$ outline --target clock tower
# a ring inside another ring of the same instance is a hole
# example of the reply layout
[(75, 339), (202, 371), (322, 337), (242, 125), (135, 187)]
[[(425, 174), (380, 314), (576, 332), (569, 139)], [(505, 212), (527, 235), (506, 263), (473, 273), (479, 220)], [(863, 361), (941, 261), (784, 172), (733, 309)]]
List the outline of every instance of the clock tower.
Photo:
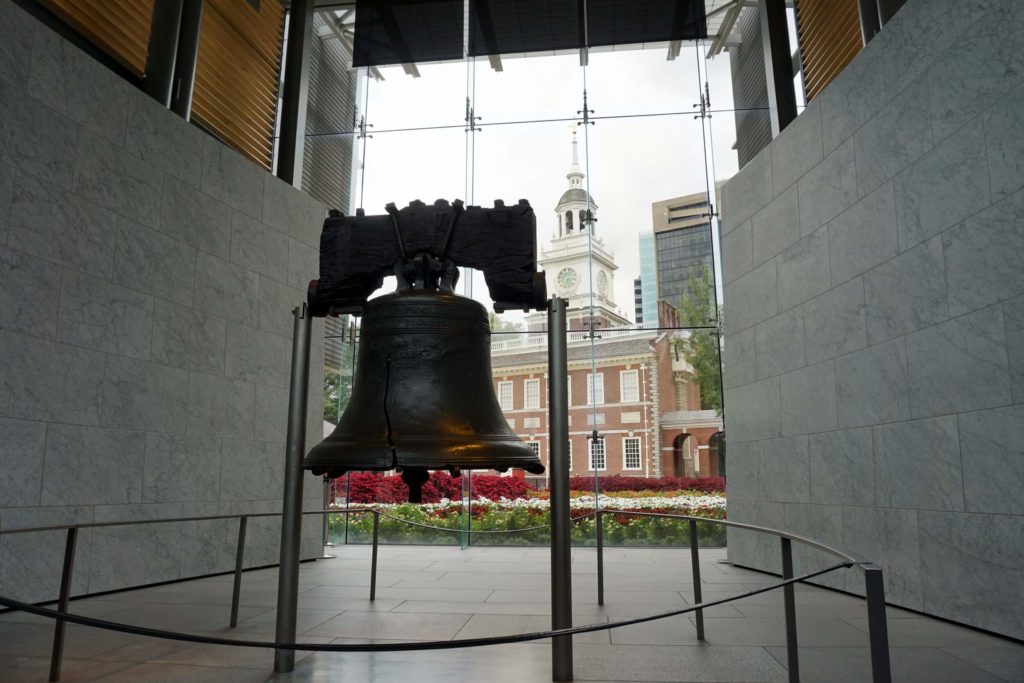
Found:
[(583, 180), (585, 176), (580, 167), (578, 157), (578, 144), (574, 130), (572, 144), (572, 163), (566, 176), (570, 186), (561, 196), (555, 207), (557, 230), (548, 248), (542, 251), (539, 263), (546, 275), (548, 292), (567, 300), (567, 311), (570, 329), (583, 329), (583, 321), (589, 320), (591, 303), (601, 328), (628, 326), (630, 321), (618, 313), (614, 301), (614, 273), (618, 268), (611, 253), (598, 235), (597, 204), (584, 187)]

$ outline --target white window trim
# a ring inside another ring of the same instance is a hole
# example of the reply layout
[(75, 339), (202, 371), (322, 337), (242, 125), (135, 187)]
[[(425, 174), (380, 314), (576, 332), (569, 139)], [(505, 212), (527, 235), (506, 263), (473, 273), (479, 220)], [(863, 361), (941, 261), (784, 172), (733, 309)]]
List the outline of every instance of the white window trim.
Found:
[(543, 461), (542, 454), (542, 449), (540, 441), (536, 440), (529, 440), (524, 442), (531, 447), (536, 446), (536, 452), (539, 458)]
[[(592, 437), (588, 437), (588, 471), (595, 471), (594, 464), (594, 445), (595, 441)], [(597, 441), (601, 444), (602, 454), (602, 458), (604, 466), (596, 469), (596, 471), (607, 471), (607, 451), (605, 439), (606, 438), (600, 437)]]
[[(635, 437), (624, 436), (622, 439), (622, 448), (623, 470), (638, 471), (643, 469), (643, 456), (640, 437)], [(627, 453), (627, 447), (626, 445), (628, 441), (633, 441), (636, 443), (637, 463), (637, 467), (632, 467), (628, 466)]]
[(572, 407), (572, 379), (571, 375), (567, 375), (567, 405)]
[[(640, 399), (639, 374), (638, 370), (633, 369), (620, 371), (620, 403), (638, 403)], [(624, 378), (628, 375), (632, 375), (634, 379), (633, 385), (635, 393), (634, 397), (627, 397), (625, 394), (625, 383)]]
[[(502, 410), (514, 410), (514, 400), (513, 381), (499, 381), (497, 394), (499, 405)], [(508, 405), (503, 400), (503, 390), (507, 387), (508, 391)]]
[[(529, 409), (540, 410), (540, 379), (526, 379), (524, 382), (524, 409)], [(531, 402), (530, 397), (530, 391), (529, 387), (532, 385), (536, 387), (535, 401)]]
[(604, 405), (604, 378), (603, 373), (588, 373), (587, 378), (587, 405)]

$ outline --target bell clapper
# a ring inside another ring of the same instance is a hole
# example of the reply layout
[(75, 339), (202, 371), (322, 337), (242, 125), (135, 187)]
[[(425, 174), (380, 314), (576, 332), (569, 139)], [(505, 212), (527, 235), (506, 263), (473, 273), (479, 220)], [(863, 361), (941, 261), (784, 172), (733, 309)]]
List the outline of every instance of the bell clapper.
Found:
[(429, 473), (426, 469), (420, 468), (404, 468), (401, 475), (403, 480), (407, 485), (409, 489), (409, 503), (422, 503), (422, 487), (429, 479)]

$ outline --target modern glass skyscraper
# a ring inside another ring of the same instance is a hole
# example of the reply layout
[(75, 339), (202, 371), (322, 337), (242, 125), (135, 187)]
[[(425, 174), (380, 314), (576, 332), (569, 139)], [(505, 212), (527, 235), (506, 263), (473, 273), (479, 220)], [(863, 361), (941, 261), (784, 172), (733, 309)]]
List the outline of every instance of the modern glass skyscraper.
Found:
[[(653, 232), (648, 235), (652, 238), (656, 275), (657, 298), (677, 308), (681, 307), (683, 296), (688, 292), (691, 276), (699, 276), (701, 269), (706, 266), (710, 274), (714, 273), (711, 226), (710, 221), (711, 206), (704, 192), (656, 202), (652, 206)], [(643, 234), (641, 236), (641, 265), (644, 261)], [(647, 303), (647, 293), (645, 289), (644, 294), (645, 316)], [(712, 287), (712, 301), (715, 294)], [(657, 304), (654, 300), (655, 312)]]
[(648, 326), (656, 326), (658, 322), (657, 302), (658, 298), (658, 275), (654, 232), (648, 232), (639, 234), (640, 276), (640, 301), (636, 307), (636, 323)]

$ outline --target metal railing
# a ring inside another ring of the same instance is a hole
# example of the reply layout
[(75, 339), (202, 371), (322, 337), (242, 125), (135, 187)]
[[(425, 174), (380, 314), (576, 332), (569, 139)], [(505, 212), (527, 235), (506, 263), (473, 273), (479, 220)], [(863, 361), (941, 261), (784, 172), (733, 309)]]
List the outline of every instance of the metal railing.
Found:
[[(604, 604), (603, 517), (607, 515), (661, 518), (688, 521), (694, 604), (685, 608), (625, 620), (498, 637), (382, 644), (325, 644), (237, 640), (160, 630), (107, 621), (68, 613), (78, 529), (228, 519), (239, 520), (229, 625), (237, 627), (247, 527), (249, 518), (280, 517), (282, 513), (262, 513), (77, 524), (0, 530), (0, 535), (63, 530), (67, 532), (57, 611), (0, 596), (0, 606), (55, 619), (49, 681), (59, 682), (66, 622), (131, 634), (197, 643), (274, 649), (280, 651), (374, 652), (449, 649), (532, 641), (623, 627), (693, 613), (698, 640), (705, 641), (704, 609), (781, 588), (784, 600), (788, 673), (790, 682), (800, 681), (794, 585), (839, 569), (857, 567), (864, 571), (872, 678), (877, 683), (889, 683), (891, 679), (882, 569), (874, 564), (812, 539), (779, 530), (731, 521), (691, 516), (609, 509), (599, 510), (571, 518), (570, 522), (595, 516), (597, 561), (597, 598), (599, 606)], [(707, 602), (702, 600), (697, 523), (707, 523), (772, 535), (780, 538), (782, 581), (740, 594)], [(384, 516), (412, 525), (453, 532), (461, 530), (436, 527), (387, 515), (373, 507), (304, 511), (303, 515), (370, 514), (373, 518), (369, 600), (375, 600), (380, 518)], [(792, 553), (793, 541), (837, 557), (840, 563), (794, 577)], [(530, 527), (524, 529), (494, 530), (484, 533), (515, 533), (541, 527)]]

